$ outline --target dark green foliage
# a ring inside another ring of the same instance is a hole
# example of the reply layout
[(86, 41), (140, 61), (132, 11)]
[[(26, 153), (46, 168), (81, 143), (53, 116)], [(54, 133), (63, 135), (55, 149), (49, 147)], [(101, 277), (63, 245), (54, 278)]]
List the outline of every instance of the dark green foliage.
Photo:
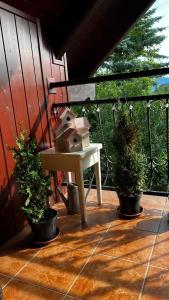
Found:
[(143, 187), (144, 181), (145, 176), (144, 175), (142, 161), (143, 157), (138, 151), (138, 146), (139, 130), (138, 126), (135, 122), (131, 121), (129, 114), (123, 112), (117, 125), (114, 129), (113, 140), (113, 144), (116, 155), (116, 162), (114, 166), (115, 170), (114, 178), (114, 182), (118, 192), (127, 195), (125, 196), (134, 195), (139, 193)]
[[(168, 65), (168, 61), (158, 53), (162, 41), (166, 38), (163, 34), (164, 28), (158, 27), (158, 21), (162, 18), (155, 16), (155, 10), (151, 9), (142, 17), (130, 31), (98, 70), (97, 74), (111, 74), (117, 72), (128, 72), (145, 69), (151, 69), (155, 67), (161, 67)], [(139, 143), (135, 150), (139, 149), (139, 157), (146, 168), (145, 181), (145, 189), (166, 191), (167, 185), (167, 162), (166, 139), (166, 118), (165, 99), (151, 103), (150, 114), (151, 145), (152, 149), (153, 171), (151, 175), (150, 146), (148, 132), (147, 102), (141, 102), (131, 103), (133, 108), (131, 112), (132, 120), (139, 124)], [(107, 171), (105, 148), (108, 157), (111, 161), (108, 173), (108, 179), (105, 184), (114, 187), (114, 173), (115, 165), (119, 168), (116, 160), (117, 158), (111, 142), (115, 124), (114, 122), (118, 123), (122, 111), (129, 112), (130, 103), (124, 104), (119, 103), (115, 105), (115, 111), (113, 116), (112, 105), (108, 104), (98, 106), (100, 110), (101, 121), (103, 129), (103, 135), (101, 129), (96, 106), (92, 105), (86, 107), (86, 116), (89, 120), (91, 124), (91, 141), (103, 143), (103, 136), (105, 141), (101, 155), (102, 179)], [(154, 83), (156, 82), (157, 78), (148, 77), (150, 78), (139, 78), (122, 81), (105, 82), (96, 85), (96, 98), (98, 99), (126, 97), (144, 95), (150, 95), (156, 93), (168, 93), (169, 86), (157, 87), (156, 91), (153, 90)], [(82, 114), (81, 107), (78, 112), (81, 117)]]
[(162, 62), (165, 57), (158, 53), (161, 44), (164, 40), (165, 36), (162, 32), (166, 29), (163, 27), (154, 26), (156, 23), (157, 25), (162, 16), (154, 16), (156, 9), (151, 9), (140, 19), (139, 19), (135, 25), (124, 38), (116, 47), (113, 52), (106, 60), (100, 68), (98, 72), (105, 73), (128, 72), (145, 69), (149, 69), (168, 65), (168, 62)]
[(50, 189), (50, 177), (43, 174), (41, 167), (41, 162), (38, 152), (37, 154), (37, 149), (36, 142), (26, 137), (26, 132), (22, 131), (19, 138), (16, 139), (17, 147), (12, 148), (14, 159), (16, 162), (16, 166), (14, 174), (19, 185), (19, 191), (23, 198), (23, 203), (22, 208), (31, 222), (36, 223), (44, 218), (45, 211), (48, 207), (48, 198), (52, 195), (52, 191)]
[[(117, 72), (128, 72), (145, 69), (149, 69), (166, 66), (168, 65), (168, 59), (159, 54), (161, 43), (165, 38), (163, 32), (164, 28), (158, 26), (158, 22), (162, 17), (155, 16), (155, 10), (151, 9), (141, 18), (117, 46), (112, 53), (98, 70), (97, 74), (111, 74)], [(166, 118), (165, 99), (151, 104), (150, 115), (151, 145), (152, 149), (153, 171), (151, 175), (150, 160), (150, 149), (148, 133), (147, 102), (142, 102), (132, 103), (133, 108), (132, 113), (132, 119), (138, 123), (140, 128), (139, 135), (139, 151), (143, 157), (146, 168), (146, 189), (166, 191), (167, 185), (167, 177), (166, 128)], [(117, 98), (130, 96), (149, 95), (156, 93), (168, 93), (168, 86), (162, 87), (157, 87), (156, 91), (153, 90), (154, 83), (156, 82), (157, 78), (148, 77), (150, 78), (140, 78), (117, 82), (113, 81), (96, 85), (96, 94), (98, 99), (111, 98)], [(104, 126), (104, 135), (106, 143), (108, 155), (112, 155), (113, 169), (116, 162), (116, 157), (110, 144), (112, 133), (114, 129), (114, 121), (111, 108), (108, 104), (101, 107), (101, 115)], [(121, 105), (120, 103), (116, 106), (115, 117), (117, 123), (122, 109), (129, 111), (129, 107), (130, 103)], [(102, 142), (100, 132), (99, 125), (94, 132), (94, 141), (98, 141)], [(107, 184), (114, 186), (113, 182), (109, 180)]]

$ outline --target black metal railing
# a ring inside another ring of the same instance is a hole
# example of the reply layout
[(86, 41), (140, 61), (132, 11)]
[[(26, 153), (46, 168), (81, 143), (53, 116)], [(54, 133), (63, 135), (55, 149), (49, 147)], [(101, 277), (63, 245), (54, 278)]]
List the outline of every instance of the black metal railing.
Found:
[[(79, 115), (85, 115), (89, 120), (91, 124), (91, 138), (93, 142), (101, 142), (103, 145), (103, 149), (101, 157), (102, 174), (103, 176), (102, 181), (103, 189), (112, 190), (114, 189), (113, 182), (113, 166), (111, 137), (112, 133), (107, 133), (105, 127), (107, 123), (111, 124), (111, 131), (112, 131), (117, 122), (120, 110), (129, 110), (131, 119), (139, 119), (141, 127), (141, 140), (140, 147), (142, 148), (142, 152), (146, 158), (145, 163), (147, 167), (147, 188), (144, 192), (148, 194), (165, 195), (169, 195), (169, 93), (158, 95), (158, 94), (116, 98), (100, 99), (95, 100), (87, 99), (83, 101), (71, 101), (67, 103), (57, 103), (53, 104), (53, 108), (56, 113), (59, 108), (68, 106), (68, 107), (73, 109)], [(160, 69), (137, 72), (121, 74), (116, 74), (108, 76), (102, 81), (116, 80), (120, 80), (165, 74), (169, 74), (169, 68)], [(95, 82), (101, 82), (100, 78), (104, 76), (96, 77), (57, 83), (51, 83), (50, 88)], [(90, 178), (90, 173), (86, 175)], [(143, 138), (145, 143), (142, 144)], [(106, 115), (107, 121), (105, 118), (105, 111)], [(94, 183), (92, 187), (96, 187)]]
[(117, 73), (110, 75), (99, 76), (93, 77), (83, 78), (68, 80), (67, 81), (55, 82), (49, 80), (49, 89), (60, 87), (65, 87), (83, 84), (96, 83), (102, 83), (108, 81), (122, 80), (126, 80), (136, 78), (147, 77), (154, 76), (158, 76), (165, 75), (169, 74), (169, 68), (165, 67), (167, 68), (161, 68), (149, 70), (135, 71), (136, 72)]

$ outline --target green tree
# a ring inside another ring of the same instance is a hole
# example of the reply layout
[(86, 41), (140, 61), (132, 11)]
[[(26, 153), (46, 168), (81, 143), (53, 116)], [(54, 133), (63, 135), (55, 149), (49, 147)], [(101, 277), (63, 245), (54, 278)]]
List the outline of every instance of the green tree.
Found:
[[(102, 66), (98, 69), (97, 74), (105, 74), (129, 72), (167, 66), (169, 64), (166, 57), (159, 54), (160, 45), (165, 39), (163, 32), (166, 28), (158, 26), (158, 22), (162, 17), (155, 16), (155, 9), (151, 9), (140, 19), (107, 59), (105, 61)], [(150, 116), (151, 120), (150, 124), (151, 134), (153, 166), (153, 171), (152, 178), (153, 180), (151, 188), (154, 189), (165, 190), (166, 186), (166, 140), (165, 117), (165, 112), (164, 105), (160, 100), (159, 102), (151, 104)], [(128, 96), (151, 95), (153, 92), (153, 86), (156, 82), (156, 78), (138, 78), (125, 81), (111, 82), (104, 83), (96, 85), (96, 96), (98, 99), (128, 97)], [(87, 109), (90, 114), (90, 120), (95, 129), (92, 135), (93, 141), (102, 142), (104, 136), (104, 141), (107, 153), (109, 157), (111, 156), (113, 162), (115, 158), (113, 154), (112, 140), (113, 120), (118, 119), (118, 112), (122, 109), (129, 110), (131, 104), (121, 105), (120, 104), (115, 106), (115, 112), (112, 111), (112, 105), (105, 105), (100, 107), (101, 111), (98, 113), (91, 108)], [(150, 150), (147, 120), (147, 103), (132, 103), (133, 109), (131, 112), (132, 117), (135, 118), (140, 125), (140, 146), (143, 154), (147, 158), (145, 162), (146, 166), (150, 166)], [(93, 121), (97, 117), (99, 120), (99, 115), (101, 116), (103, 127), (103, 133), (101, 134), (99, 122)], [(102, 163), (105, 167), (105, 155), (103, 155)], [(110, 178), (108, 184), (112, 185), (113, 183)], [(157, 93), (161, 92), (163, 88), (159, 88)], [(150, 172), (150, 167), (146, 167), (149, 174)], [(114, 113), (115, 118), (112, 117)]]
[(164, 66), (168, 65), (169, 63), (163, 62), (166, 56), (160, 55), (159, 51), (161, 43), (165, 40), (165, 36), (163, 32), (166, 28), (157, 26), (158, 23), (163, 16), (155, 16), (156, 9), (151, 9), (145, 13), (143, 17), (139, 19), (135, 25), (121, 42), (117, 46), (109, 57), (105, 61), (99, 69), (97, 73), (105, 73), (128, 72)]

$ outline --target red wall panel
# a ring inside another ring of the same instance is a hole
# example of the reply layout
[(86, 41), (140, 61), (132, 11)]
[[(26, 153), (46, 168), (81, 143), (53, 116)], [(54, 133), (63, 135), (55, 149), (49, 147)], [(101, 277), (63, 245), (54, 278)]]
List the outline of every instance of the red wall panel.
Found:
[(0, 226), (0, 239), (1, 243), (2, 243), (16, 233), (16, 228), (14, 212), (13, 205), (10, 192), (9, 180), (8, 179), (7, 169), (4, 150), (4, 145), (2, 139), (2, 133), (0, 130), (0, 221), (1, 219)]
[[(7, 64), (7, 70), (10, 82), (11, 96), (13, 100), (14, 112), (16, 120), (17, 132), (19, 133), (20, 122), (29, 132), (30, 127), (29, 126), (29, 120), (27, 110), (27, 104), (25, 95), (25, 91), (22, 73), (22, 67), (20, 57), (20, 52), (18, 43), (17, 34), (15, 23), (15, 17), (13, 14), (1, 9), (0, 11), (0, 15), (4, 45), (5, 52)], [(1, 86), (1, 81), (0, 84)]]
[(67, 94), (65, 90), (59, 89), (56, 95), (48, 95), (47, 78), (53, 76), (59, 81), (65, 78), (66, 74), (66, 69), (62, 61), (62, 66), (53, 63), (51, 51), (46, 42), (45, 36), (40, 30), (39, 22), (31, 17), (27, 17), (21, 12), (15, 15), (15, 11), (11, 8), (11, 12), (5, 10), (1, 3), (0, 12), (0, 244), (17, 232), (24, 226), (25, 218), (20, 208), (21, 204), (21, 199), (18, 194), (16, 185), (12, 174), (15, 166), (11, 151), (8, 149), (7, 145), (11, 147), (15, 145), (15, 139), (20, 130), (20, 123), (32, 137), (36, 137), (40, 149), (52, 146), (52, 136), (50, 132), (49, 120), (52, 103), (57, 102), (67, 101)]
[(38, 40), (36, 24), (32, 23), (34, 22), (29, 22), (30, 35), (32, 48), (32, 52), (34, 64), (35, 78), (36, 82), (37, 94), (39, 104), (39, 108), (41, 121), (42, 130), (43, 134), (42, 138), (45, 147), (48, 147), (50, 143), (47, 118), (46, 110), (45, 93), (43, 85), (42, 71), (40, 59), (39, 47)]
[(20, 52), (22, 69), (23, 71), (23, 77), (25, 90), (25, 94), (27, 101), (28, 112), (31, 130), (31, 135), (36, 137), (38, 144), (40, 143), (40, 140), (42, 136), (42, 130), (40, 114), (38, 96), (37, 90), (35, 73), (34, 66), (34, 62), (32, 53), (31, 38), (30, 39), (29, 23), (28, 21), (20, 17), (16, 16), (16, 25), (18, 37), (18, 41)]

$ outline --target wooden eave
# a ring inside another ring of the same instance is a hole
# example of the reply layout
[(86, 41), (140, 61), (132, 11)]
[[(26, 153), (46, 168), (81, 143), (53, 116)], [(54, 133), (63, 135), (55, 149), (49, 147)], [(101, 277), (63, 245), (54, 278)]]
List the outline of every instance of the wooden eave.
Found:
[(105, 58), (112, 50), (136, 21), (151, 5), (156, 0), (82, 0), (14, 0), (5, 0), (5, 2), (40, 19), (42, 28), (46, 33), (48, 41), (53, 49), (56, 58), (60, 58), (65, 51), (67, 53), (67, 57), (69, 76), (70, 79), (90, 76), (103, 61)]

